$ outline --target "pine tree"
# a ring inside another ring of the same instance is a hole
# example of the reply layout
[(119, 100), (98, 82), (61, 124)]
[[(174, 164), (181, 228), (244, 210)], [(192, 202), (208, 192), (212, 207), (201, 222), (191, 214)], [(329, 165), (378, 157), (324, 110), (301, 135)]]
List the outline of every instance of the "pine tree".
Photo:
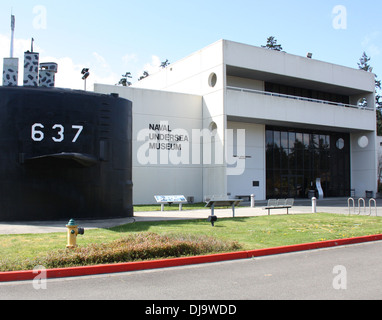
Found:
[(371, 60), (370, 56), (369, 58), (365, 52), (363, 52), (363, 54), (361, 58), (358, 60), (361, 62), (357, 63), (359, 68), (360, 69), (368, 72), (372, 72), (373, 70), (373, 68), (367, 63)]
[(282, 46), (278, 44), (277, 45), (277, 40), (272, 36), (271, 36), (267, 38), (267, 44), (265, 46), (261, 46), (262, 48), (266, 48), (272, 50), (279, 51), (283, 50)]
[[(376, 116), (377, 120), (377, 134), (382, 137), (382, 101), (381, 97), (378, 92), (378, 90), (381, 90), (381, 80), (377, 80), (379, 79), (375, 73), (375, 78), (376, 100), (376, 104), (377, 112)], [(373, 68), (369, 63), (371, 59), (372, 58), (367, 56), (366, 52), (363, 52), (363, 54), (359, 61), (358, 65), (359, 69), (363, 70), (367, 72), (373, 72)]]

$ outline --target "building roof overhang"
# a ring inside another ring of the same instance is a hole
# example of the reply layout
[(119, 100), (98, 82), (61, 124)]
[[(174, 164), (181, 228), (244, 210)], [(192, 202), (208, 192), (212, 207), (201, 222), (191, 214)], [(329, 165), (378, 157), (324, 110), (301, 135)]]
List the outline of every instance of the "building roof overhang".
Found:
[(359, 95), (372, 92), (350, 87), (342, 86), (336, 84), (317, 81), (289, 76), (287, 75), (279, 74), (257, 70), (244, 68), (230, 65), (226, 65), (226, 72), (227, 76), (233, 76), (237, 77), (263, 81), (268, 82), (305, 89), (325, 92), (351, 96), (354, 95)]

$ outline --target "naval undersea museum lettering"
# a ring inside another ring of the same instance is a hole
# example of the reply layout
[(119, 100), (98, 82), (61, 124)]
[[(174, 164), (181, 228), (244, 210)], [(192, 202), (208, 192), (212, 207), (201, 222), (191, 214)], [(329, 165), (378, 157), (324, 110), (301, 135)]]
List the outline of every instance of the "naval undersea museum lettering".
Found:
[(189, 137), (185, 134), (176, 134), (171, 130), (169, 125), (161, 123), (162, 124), (149, 124), (149, 133), (148, 137), (149, 141), (149, 149), (164, 150), (173, 150), (180, 151), (182, 150), (182, 146), (181, 142), (189, 142)]
[[(230, 167), (227, 167), (227, 175), (242, 175), (244, 172), (246, 159), (245, 154), (245, 129), (225, 129), (223, 136), (223, 140), (216, 134), (216, 130), (210, 130), (209, 128), (187, 130), (182, 128), (172, 129), (166, 120), (159, 123), (151, 123), (145, 128), (140, 130), (137, 135), (137, 141), (143, 144), (139, 147), (136, 155), (138, 162), (142, 165), (155, 165), (159, 164), (164, 165), (187, 165), (191, 164), (195, 165), (222, 164), (226, 163)], [(224, 143), (227, 147), (224, 151)], [(236, 143), (234, 141), (236, 135)]]

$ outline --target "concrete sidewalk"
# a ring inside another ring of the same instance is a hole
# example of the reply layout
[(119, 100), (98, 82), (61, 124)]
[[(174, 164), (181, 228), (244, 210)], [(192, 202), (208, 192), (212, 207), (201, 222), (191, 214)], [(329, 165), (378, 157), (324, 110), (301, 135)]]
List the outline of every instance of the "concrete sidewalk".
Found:
[[(209, 208), (202, 210), (194, 210), (172, 211), (138, 212), (131, 218), (110, 219), (100, 220), (78, 220), (77, 223), (86, 230), (87, 229), (108, 228), (134, 222), (145, 221), (176, 220), (207, 219), (211, 212)], [(76, 217), (69, 217), (64, 221), (49, 221), (27, 222), (0, 222), (0, 234), (24, 234), (43, 233), (66, 232), (66, 225), (70, 219)], [(338, 214), (349, 214), (349, 210), (347, 198), (336, 198), (334, 199), (325, 199), (317, 201), (317, 212), (333, 213)], [(268, 211), (263, 209), (266, 203), (258, 201), (255, 208), (243, 206), (235, 208), (235, 217), (244, 217), (263, 216), (268, 214)], [(312, 208), (310, 200), (296, 200), (295, 204), (292, 209), (289, 209), (289, 215), (312, 213)], [(231, 209), (215, 209), (215, 215), (219, 218), (232, 218), (233, 214)], [(369, 202), (366, 198), (364, 209), (362, 201), (360, 211), (362, 215), (370, 215)], [(377, 215), (382, 217), (382, 199), (377, 199)], [(354, 208), (351, 202), (351, 214), (358, 214), (359, 210), (358, 205), (358, 199), (356, 199)], [(286, 209), (271, 210), (271, 215), (282, 214), (286, 214)], [(376, 211), (372, 202), (371, 215), (376, 216)]]

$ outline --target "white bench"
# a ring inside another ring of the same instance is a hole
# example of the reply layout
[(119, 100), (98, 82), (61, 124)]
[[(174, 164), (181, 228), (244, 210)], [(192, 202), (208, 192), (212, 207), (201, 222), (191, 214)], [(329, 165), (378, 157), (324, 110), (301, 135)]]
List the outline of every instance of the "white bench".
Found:
[(157, 195), (159, 196), (154, 196), (156, 202), (161, 204), (161, 211), (164, 211), (164, 204), (166, 204), (166, 203), (171, 206), (173, 203), (178, 204), (179, 204), (179, 211), (183, 210), (182, 209), (182, 205), (183, 203), (187, 203), (187, 199), (182, 195), (171, 195), (167, 196), (161, 195)]
[(289, 214), (289, 210), (294, 204), (294, 199), (269, 199), (268, 202), (267, 206), (264, 208), (262, 209), (267, 210), (268, 210), (268, 215), (270, 215), (270, 211), (273, 209), (287, 209), (287, 214)]

